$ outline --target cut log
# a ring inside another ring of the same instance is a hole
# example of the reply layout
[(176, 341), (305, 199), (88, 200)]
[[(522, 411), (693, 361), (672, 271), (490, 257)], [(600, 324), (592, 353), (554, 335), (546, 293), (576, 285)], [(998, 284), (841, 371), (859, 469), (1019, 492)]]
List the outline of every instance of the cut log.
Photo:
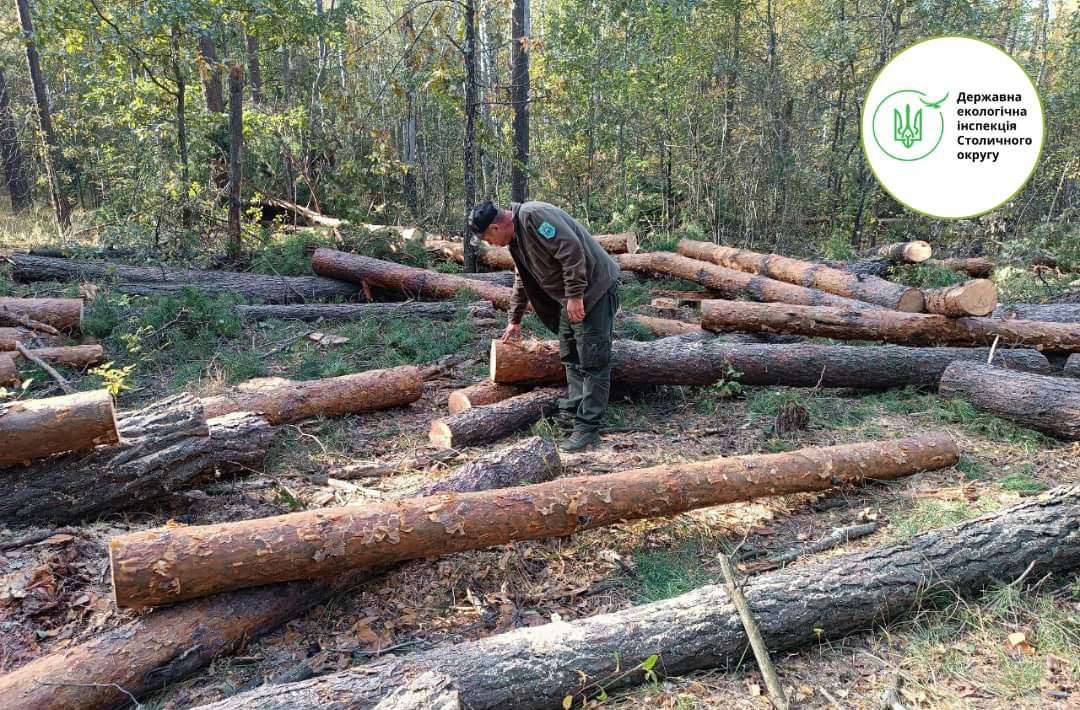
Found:
[(1069, 323), (1080, 323), (1080, 303), (1065, 303), (1043, 304), (1017, 303), (997, 307), (992, 314), (994, 318), (1028, 320), (1048, 322)]
[(236, 523), (157, 529), (123, 535), (110, 539), (110, 567), (118, 607), (154, 606), (246, 587), (328, 575), (405, 560), (505, 544), (514, 540), (558, 537), (627, 520), (671, 515), (689, 510), (760, 497), (826, 489), (870, 478), (888, 479), (954, 465), (960, 456), (955, 441), (946, 434), (937, 433), (915, 438), (828, 447), (776, 454), (743, 456), (689, 464), (672, 464), (605, 475), (561, 479), (539, 484), (487, 492), (441, 495), (355, 507), (329, 508)]
[(972, 346), (992, 345), (997, 337), (1002, 345), (1013, 346), (1021, 345), (1054, 352), (1080, 352), (1080, 324), (1071, 324), (970, 317), (954, 318), (933, 314), (921, 314), (884, 310), (859, 312), (833, 307), (779, 304), (767, 305), (745, 302), (716, 300), (704, 303), (702, 310), (702, 327), (716, 332), (737, 331), (785, 333), (851, 340), (868, 340), (910, 345), (949, 345)]
[[(672, 678), (706, 668), (734, 669), (748, 660), (747, 636), (723, 585), (709, 585), (674, 598), (570, 622), (555, 622), (402, 656), (288, 685), (260, 688), (195, 710), (323, 710), (331, 701), (351, 710), (371, 710), (391, 689), (424, 672), (442, 673), (450, 677), (464, 707), (474, 710), (550, 710), (571, 695), (575, 708), (598, 692), (598, 678), (608, 692), (645, 681), (648, 676), (634, 669), (649, 658), (659, 658), (652, 671)], [(1015, 580), (1027, 571), (1031, 580), (1080, 566), (1080, 489), (1060, 487), (1044, 495), (948, 528), (925, 533), (896, 545), (876, 548), (763, 574), (748, 580), (742, 589), (766, 645), (774, 654), (867, 631), (932, 605), (955, 601), (957, 596), (972, 597), (1003, 580)], [(927, 595), (928, 579), (944, 593)]]
[(987, 278), (991, 276), (995, 267), (994, 261), (981, 257), (933, 259), (926, 262), (927, 265), (941, 267), (956, 271), (965, 273), (974, 278)]
[(88, 345), (48, 347), (34, 348), (27, 351), (47, 363), (78, 369), (82, 369), (105, 362), (105, 353), (103, 347), (98, 344), (86, 344)]
[(524, 393), (528, 390), (522, 387), (498, 384), (489, 380), (481, 382), (455, 391), (450, 394), (448, 402), (448, 409), (451, 414), (456, 414), (472, 408), (496, 403)]
[(1080, 354), (1071, 354), (1067, 359), (1063, 369), (1063, 373), (1065, 376), (1076, 377), (1080, 377)]
[(18, 401), (0, 405), (0, 439), (4, 444), (0, 449), (0, 467), (7, 467), (59, 453), (89, 449), (99, 445), (117, 443), (119, 439), (112, 398), (106, 389), (42, 399)]
[[(84, 643), (42, 657), (0, 677), (0, 710), (111, 710), (130, 701), (125, 690), (140, 698), (202, 669), (216, 659), (240, 650), (244, 645), (339, 594), (377, 575), (368, 569), (332, 578), (265, 586), (193, 600), (142, 615)], [(477, 475), (462, 479), (482, 486), (500, 477)], [(523, 475), (535, 475), (532, 468), (524, 466), (519, 469)]]
[(505, 310), (509, 308), (512, 290), (504, 287), (423, 269), (419, 269), (377, 259), (324, 248), (316, 249), (312, 259), (313, 270), (319, 275), (367, 286), (398, 290), (412, 297), (423, 296), (443, 300), (452, 299), (465, 294), (471, 294), (490, 302), (498, 308)]
[(475, 461), (464, 465), (441, 479), (414, 492), (410, 497), (422, 497), (443, 493), (479, 491), (546, 482), (554, 479), (561, 473), (562, 465), (555, 443), (538, 437), (531, 437), (483, 455)]
[[(471, 318), (495, 318), (496, 314), (493, 308), (486, 302), (462, 304), (443, 302), (403, 302), (396, 303), (322, 304), (248, 305), (238, 307), (240, 314), (247, 320), (284, 319), (311, 321), (321, 319), (351, 321), (372, 319), (377, 320), (402, 317), (416, 317), (450, 322), (464, 312)], [(3, 342), (0, 334), (0, 347)]]
[(211, 294), (234, 294), (246, 301), (258, 303), (287, 303), (362, 297), (361, 289), (353, 284), (317, 276), (284, 276), (155, 267), (134, 267), (109, 262), (39, 257), (15, 253), (11, 258), (14, 264), (13, 275), (19, 281), (92, 281), (102, 283), (119, 292), (143, 296), (174, 295), (186, 287), (193, 287)]
[(21, 525), (72, 522), (149, 506), (177, 490), (190, 487), (215, 474), (260, 470), (275, 430), (260, 416), (241, 412), (206, 421), (200, 401), (191, 395), (178, 395), (152, 404), (143, 409), (119, 414), (117, 420), (122, 443), (97, 448), (86, 454), (73, 453), (4, 472), (5, 494), (0, 500), (0, 524)]
[(293, 422), (316, 416), (341, 416), (345, 414), (366, 412), (406, 405), (419, 399), (423, 389), (423, 377), (419, 368), (411, 365), (307, 381), (296, 381), (279, 378), (261, 378), (249, 381), (224, 394), (203, 399), (203, 403), (208, 419), (233, 412), (244, 411), (262, 414), (273, 424)]
[(21, 384), (21, 380), (13, 353), (5, 351), (0, 351), (0, 387), (14, 387)]
[[(739, 373), (736, 379), (748, 386), (840, 387), (873, 390), (910, 386), (936, 387), (942, 371), (954, 360), (986, 362), (989, 352), (988, 348), (914, 348), (895, 346), (866, 347), (807, 344), (731, 344), (706, 337), (695, 342), (679, 337), (670, 337), (648, 342), (614, 341), (612, 356), (612, 384), (624, 386), (661, 385), (709, 385), (730, 377), (729, 369)], [(544, 341), (522, 344), (493, 342), (491, 353), (491, 380), (504, 384), (557, 384), (565, 382), (565, 371), (559, 359), (557, 341)], [(1052, 369), (1046, 357), (1034, 350), (997, 348), (994, 362), (1006, 367), (1045, 373)]]
[(635, 314), (627, 318), (628, 321), (636, 324), (654, 336), (661, 337), (699, 333), (703, 331), (700, 325), (695, 323), (688, 323), (676, 320)]
[[(514, 270), (514, 263), (508, 248), (490, 246), (478, 239), (477, 259), (478, 263), (489, 268), (499, 270)], [(438, 239), (427, 239), (424, 244), (429, 253), (439, 256), (447, 260), (464, 264), (464, 243)]]
[(494, 285), (502, 286), (508, 288), (512, 288), (514, 284), (516, 275), (513, 271), (494, 271), (492, 272), (462, 273), (457, 274), (457, 275), (468, 280), (480, 281)]
[(433, 421), (430, 428), (429, 441), (435, 446), (454, 449), (485, 444), (498, 440), (520, 429), (530, 426), (555, 410), (558, 398), (564, 394), (560, 390), (544, 388), (532, 391), (481, 407), (468, 409)]
[(981, 364), (956, 362), (950, 365), (942, 374), (939, 392), (942, 396), (962, 398), (970, 402), (978, 409), (1064, 440), (1080, 440), (1080, 382), (1070, 378), (1018, 372)]
[(639, 253), (635, 254), (622, 254), (615, 257), (621, 269), (656, 274), (693, 281), (728, 298), (748, 298), (755, 301), (829, 305), (840, 306), (861, 310), (879, 309), (879, 306), (772, 279), (764, 276), (751, 274), (700, 260), (666, 252)]
[(928, 242), (920, 240), (894, 243), (883, 246), (878, 249), (877, 255), (894, 263), (904, 263), (917, 264), (925, 262), (931, 258), (933, 251), (931, 246)]
[(986, 316), (993, 312), (997, 304), (997, 289), (993, 282), (987, 279), (975, 279), (962, 284), (936, 289), (924, 290), (927, 312), (951, 317), (976, 316)]
[(611, 254), (634, 254), (638, 252), (640, 248), (636, 235), (632, 232), (622, 232), (611, 234), (601, 234), (593, 235), (595, 239), (605, 251)]
[(22, 343), (30, 348), (61, 346), (65, 342), (63, 337), (49, 334), (22, 327), (0, 327), (0, 351), (12, 351), (16, 349), (16, 343)]
[(81, 332), (83, 313), (83, 300), (75, 298), (0, 298), (0, 326), (14, 326), (31, 327), (29, 321), (45, 324), (61, 331), (76, 333)]
[(923, 293), (917, 289), (897, 284), (875, 277), (859, 277), (851, 273), (821, 264), (773, 254), (765, 254), (700, 241), (682, 240), (676, 246), (679, 254), (733, 269), (756, 274), (792, 284), (815, 289), (847, 298), (873, 303), (887, 308), (910, 312), (920, 312), (924, 309)]

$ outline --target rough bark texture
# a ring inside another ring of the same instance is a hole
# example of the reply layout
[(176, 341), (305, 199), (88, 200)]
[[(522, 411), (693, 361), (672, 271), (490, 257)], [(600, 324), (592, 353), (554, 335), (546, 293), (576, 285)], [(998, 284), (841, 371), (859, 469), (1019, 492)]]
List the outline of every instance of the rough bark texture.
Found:
[(795, 259), (775, 254), (766, 254), (699, 241), (681, 240), (677, 247), (678, 253), (692, 258), (717, 264), (724, 267), (757, 274), (785, 282), (819, 290), (847, 298), (860, 300), (893, 309), (910, 312), (921, 312), (924, 306), (922, 293), (917, 289), (897, 284), (875, 277), (862, 277), (818, 263)]
[(88, 345), (29, 348), (29, 352), (47, 363), (60, 365), (77, 369), (81, 369), (104, 362), (105, 356), (103, 346), (96, 344), (86, 344)]
[(942, 374), (939, 392), (944, 396), (962, 397), (979, 409), (1062, 439), (1080, 440), (1080, 383), (1073, 379), (1012, 371), (981, 364), (956, 362), (950, 365)]
[(628, 321), (634, 323), (653, 335), (659, 337), (665, 337), (698, 333), (703, 331), (700, 325), (695, 323), (688, 323), (666, 318), (661, 318), (635, 314), (627, 318)]
[(448, 409), (451, 414), (456, 414), (475, 407), (489, 405), (527, 392), (526, 388), (509, 385), (502, 385), (488, 380), (454, 391), (449, 396)]
[(333, 416), (371, 411), (409, 404), (421, 398), (423, 387), (423, 377), (419, 368), (411, 365), (321, 379), (305, 381), (294, 381), (281, 378), (261, 378), (249, 381), (224, 394), (204, 399), (203, 403), (208, 419), (233, 412), (244, 411), (262, 414), (273, 424), (293, 422), (318, 415)]
[(992, 316), (996, 318), (1030, 320), (1046, 322), (1071, 323), (1080, 323), (1080, 303), (1033, 304), (1025, 303), (1018, 303), (1000, 306), (995, 309)]
[(927, 261), (932, 255), (932, 247), (928, 242), (921, 240), (895, 243), (883, 246), (878, 249), (877, 255), (894, 263), (906, 263), (917, 264)]
[(926, 261), (927, 265), (942, 267), (956, 271), (963, 272), (974, 278), (987, 278), (992, 274), (995, 267), (994, 261), (981, 257), (971, 257), (969, 258), (959, 258), (933, 259)]
[(452, 473), (411, 494), (416, 497), (429, 496), (441, 493), (462, 493), (546, 482), (554, 479), (561, 473), (562, 465), (556, 446), (552, 441), (536, 437), (532, 437), (485, 454), (473, 462), (465, 464)]
[(357, 507), (331, 508), (236, 523), (158, 529), (118, 536), (109, 541), (110, 561), (116, 603), (121, 607), (153, 606), (251, 586), (329, 575), (415, 558), (494, 546), (517, 540), (557, 537), (626, 520), (670, 515), (688, 510), (766, 496), (825, 489), (870, 478), (888, 479), (954, 465), (960, 454), (951, 436), (938, 433), (915, 438), (810, 449), (786, 453), (735, 457), (690, 464), (671, 464), (598, 476), (585, 476), (496, 491), (435, 496)]
[(756, 275), (679, 255), (665, 252), (616, 255), (616, 259), (621, 269), (657, 274), (684, 279), (698, 283), (728, 298), (747, 298), (757, 301), (841, 306), (858, 310), (880, 309), (879, 306), (772, 279), (761, 275)]
[[(480, 243), (477, 250), (477, 259), (479, 264), (492, 269), (503, 270), (514, 270), (514, 263), (507, 248), (490, 246), (485, 243)], [(431, 253), (461, 264), (465, 263), (463, 243), (439, 239), (427, 239), (424, 247)]]
[(429, 440), (433, 445), (445, 448), (458, 448), (481, 445), (495, 441), (536, 422), (556, 408), (558, 398), (564, 393), (555, 389), (538, 389), (481, 407), (468, 409), (433, 421), (429, 433)]
[(206, 422), (200, 402), (189, 394), (158, 401), (143, 409), (118, 415), (121, 443), (97, 448), (86, 454), (72, 453), (6, 472), (4, 497), (0, 499), (0, 522), (6, 525), (19, 525), (72, 522), (126, 510), (139, 509), (217, 473), (259, 470), (276, 431), (260, 416), (240, 412)]
[(1000, 345), (1013, 346), (1022, 345), (1048, 351), (1067, 352), (1080, 351), (1080, 324), (1072, 324), (970, 317), (954, 318), (933, 314), (919, 314), (885, 310), (857, 312), (840, 308), (781, 304), (767, 305), (744, 302), (715, 300), (706, 302), (702, 308), (702, 327), (715, 331), (748, 331), (784, 333), (852, 340), (869, 340), (911, 345), (949, 345), (974, 346), (991, 345), (998, 337)]
[[(442, 302), (404, 302), (400, 303), (253, 305), (239, 306), (239, 312), (247, 320), (284, 319), (311, 321), (323, 318), (330, 320), (377, 320), (400, 317), (417, 317), (445, 321), (453, 320), (463, 312), (472, 318), (496, 318), (496, 312), (486, 301), (463, 304)], [(0, 333), (0, 350), (3, 343), (2, 333)]]
[(1080, 354), (1071, 354), (1067, 359), (1063, 369), (1063, 374), (1067, 376), (1076, 377), (1080, 377)]
[(924, 290), (927, 312), (953, 317), (974, 316), (985, 316), (993, 312), (997, 304), (997, 288), (989, 279), (976, 279), (957, 285), (935, 289)]
[(425, 672), (408, 681), (405, 685), (398, 687), (377, 704), (374, 710), (458, 710), (462, 707), (458, 691), (454, 688), (452, 679), (443, 673)]
[(515, 280), (515, 275), (513, 271), (496, 271), (492, 272), (462, 273), (458, 275), (468, 280), (482, 281), (489, 284), (512, 288)]
[(873, 276), (881, 278), (886, 278), (889, 274), (894, 264), (888, 259), (877, 257), (875, 258), (867, 258), (849, 262), (845, 261), (822, 260), (825, 265), (851, 273), (857, 276)]
[(114, 444), (119, 439), (111, 395), (105, 389), (42, 399), (18, 401), (0, 405), (0, 439), (4, 444), (0, 449), (0, 467), (7, 467), (59, 453), (89, 449), (102, 444)]
[(503, 310), (508, 309), (512, 291), (508, 288), (423, 269), (419, 269), (377, 259), (323, 248), (316, 250), (312, 258), (313, 269), (317, 274), (358, 284), (398, 290), (410, 296), (424, 296), (439, 299), (452, 299), (461, 294), (471, 293)]
[(20, 385), (21, 381), (14, 357), (11, 352), (3, 351), (0, 354), (0, 387), (14, 387)]
[(249, 302), (288, 303), (343, 298), (354, 298), (361, 295), (361, 289), (353, 284), (317, 276), (281, 276), (218, 271), (206, 271), (157, 267), (136, 267), (106, 262), (13, 254), (13, 277), (20, 281), (92, 281), (102, 283), (119, 292), (146, 296), (174, 294), (185, 287), (190, 286), (212, 293), (232, 293)]
[(21, 327), (0, 327), (0, 351), (10, 351), (15, 350), (16, 343), (21, 343), (32, 349), (42, 347), (53, 347), (62, 345), (64, 341), (63, 337), (48, 334)]
[(241, 191), (243, 180), (243, 90), (244, 78), (242, 66), (234, 65), (229, 68), (228, 77), (229, 101), (229, 137), (228, 168), (229, 174), (228, 193), (228, 223), (227, 228), (229, 253), (235, 258), (242, 252), (241, 213), (242, 208)]
[[(731, 344), (708, 338), (691, 341), (677, 336), (649, 342), (615, 341), (612, 355), (613, 383), (617, 385), (708, 385), (726, 378), (729, 367), (740, 373), (737, 380), (747, 385), (771, 386), (840, 387), (875, 390), (912, 385), (936, 387), (942, 371), (954, 360), (986, 362), (989, 350), (985, 348), (934, 348), (835, 346), (812, 344)], [(559, 360), (557, 341), (540, 341), (528, 345), (496, 342), (492, 345), (491, 374), (493, 381), (505, 384), (557, 384), (565, 381), (565, 370)], [(1035, 350), (997, 348), (994, 362), (1006, 367), (1038, 372), (1051, 372), (1051, 367), (1045, 356)]]
[(80, 332), (83, 313), (83, 303), (81, 299), (65, 298), (0, 298), (0, 326), (17, 326), (24, 325), (23, 320), (27, 318), (53, 327), (58, 330), (76, 333)]

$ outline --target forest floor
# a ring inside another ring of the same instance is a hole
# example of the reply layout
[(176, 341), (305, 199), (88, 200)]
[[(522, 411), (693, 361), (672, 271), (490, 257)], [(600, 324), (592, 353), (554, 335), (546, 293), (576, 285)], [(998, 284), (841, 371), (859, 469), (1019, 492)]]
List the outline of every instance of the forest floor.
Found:
[[(665, 387), (612, 403), (601, 448), (565, 458), (566, 475), (590, 475), (649, 465), (943, 431), (956, 436), (964, 455), (957, 467), (829, 493), (786, 496), (608, 527), (571, 536), (411, 562), (350, 591), (147, 700), (145, 709), (178, 710), (214, 700), (310, 661), (326, 671), (346, 668), (385, 653), (403, 653), (561, 619), (570, 620), (666, 598), (720, 579), (716, 553), (735, 550), (748, 574), (756, 559), (820, 538), (834, 528), (871, 520), (881, 524), (873, 535), (792, 564), (893, 542), (996, 509), (1058, 484), (1080, 484), (1080, 444), (1064, 444), (929, 393), (907, 390), (870, 394), (847, 391), (748, 387), (737, 393), (723, 385), (701, 388)], [(87, 332), (104, 343), (116, 368), (134, 364), (130, 389), (118, 395), (121, 408), (132, 408), (177, 390), (207, 395), (245, 379), (270, 375), (306, 379), (458, 355), (458, 365), (427, 385), (422, 399), (405, 408), (285, 426), (262, 471), (220, 480), (176, 495), (158, 508), (98, 520), (32, 545), (0, 552), (0, 674), (122, 623), (134, 613), (114, 609), (108, 589), (106, 542), (111, 536), (167, 523), (198, 524), (250, 518), (329, 505), (360, 504), (410, 490), (507, 441), (439, 457), (426, 440), (431, 419), (444, 415), (449, 392), (486, 376), (488, 341), (502, 332), (498, 323), (476, 325), (464, 317), (449, 323), (404, 319), (349, 323), (243, 322), (235, 314), (232, 297), (186, 293), (180, 297), (147, 299), (109, 292), (107, 284), (14, 284), (0, 264), (0, 295), (89, 294)], [(882, 691), (900, 678), (899, 698), (908, 708), (1001, 708), (1080, 707), (1080, 575), (1014, 584), (1008, 578), (976, 600), (962, 600), (838, 641), (825, 642), (774, 658), (781, 680), (799, 708), (879, 708)], [(768, 708), (763, 682), (752, 661), (732, 672), (712, 671), (646, 684), (590, 706), (612, 708)], [(810, 414), (807, 428), (780, 436), (772, 432), (777, 409), (794, 399)], [(357, 461), (397, 465), (393, 475), (347, 481), (333, 479), (332, 469)], [(688, 287), (684, 284), (660, 282), (623, 289), (623, 308), (645, 312), (650, 288)], [(56, 394), (47, 376), (26, 370), (34, 379), (24, 397)], [(333, 346), (310, 339), (312, 330), (348, 339)], [(81, 389), (101, 386), (101, 377), (86, 374), (75, 381)], [(518, 436), (554, 434), (543, 422)], [(412, 469), (399, 468), (400, 460), (419, 457)], [(33, 531), (4, 531), (2, 538)]]

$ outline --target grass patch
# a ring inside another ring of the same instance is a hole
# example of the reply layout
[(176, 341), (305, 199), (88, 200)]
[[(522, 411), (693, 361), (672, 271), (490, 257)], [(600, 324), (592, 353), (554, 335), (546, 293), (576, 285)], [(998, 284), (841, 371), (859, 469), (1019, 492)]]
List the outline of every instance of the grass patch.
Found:
[(1047, 486), (1043, 484), (1036, 479), (1027, 471), (1020, 471), (1004, 476), (998, 480), (998, 485), (1005, 490), (1019, 493), (1032, 494), (1041, 492), (1047, 490)]
[(829, 396), (798, 389), (779, 389), (769, 388), (754, 392), (747, 400), (747, 411), (752, 420), (772, 422), (782, 407), (789, 402), (794, 402), (805, 408), (810, 416), (810, 424), (833, 429), (858, 427), (880, 413), (880, 402), (872, 398), (859, 397), (855, 399)]
[(700, 558), (704, 553), (702, 541), (698, 539), (685, 540), (670, 548), (659, 550), (639, 550), (634, 553), (636, 574), (633, 583), (637, 588), (637, 599), (641, 604), (665, 599), (682, 594), (709, 583), (714, 580), (714, 576), (708, 573), (701, 565)]
[(976, 516), (981, 511), (966, 503), (958, 501), (947, 501), (931, 499), (920, 499), (913, 508), (898, 513), (891, 522), (897, 529), (900, 539), (908, 539), (927, 531), (953, 525)]
[(937, 288), (949, 286), (964, 282), (970, 278), (968, 275), (948, 268), (947, 267), (925, 264), (905, 265), (893, 269), (891, 275), (893, 280), (906, 285), (917, 288)]
[(287, 233), (273, 232), (252, 259), (252, 270), (258, 273), (289, 275), (307, 274), (311, 272), (311, 261), (310, 252), (316, 247), (325, 247), (418, 267), (428, 267), (428, 255), (421, 239), (406, 240), (396, 231), (387, 229), (371, 231), (362, 226), (344, 225), (336, 229), (337, 235), (321, 232)]

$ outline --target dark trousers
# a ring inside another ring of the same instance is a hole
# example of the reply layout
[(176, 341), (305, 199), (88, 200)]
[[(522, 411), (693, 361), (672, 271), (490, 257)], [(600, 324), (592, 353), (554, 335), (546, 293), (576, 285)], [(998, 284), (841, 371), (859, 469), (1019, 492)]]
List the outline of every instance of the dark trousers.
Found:
[(576, 323), (571, 322), (564, 305), (560, 313), (559, 332), (560, 357), (565, 366), (568, 386), (567, 398), (559, 400), (559, 410), (574, 416), (574, 430), (588, 432), (598, 430), (609, 399), (611, 372), (610, 360), (612, 347), (614, 318), (619, 306), (617, 283), (587, 312), (583, 321)]

